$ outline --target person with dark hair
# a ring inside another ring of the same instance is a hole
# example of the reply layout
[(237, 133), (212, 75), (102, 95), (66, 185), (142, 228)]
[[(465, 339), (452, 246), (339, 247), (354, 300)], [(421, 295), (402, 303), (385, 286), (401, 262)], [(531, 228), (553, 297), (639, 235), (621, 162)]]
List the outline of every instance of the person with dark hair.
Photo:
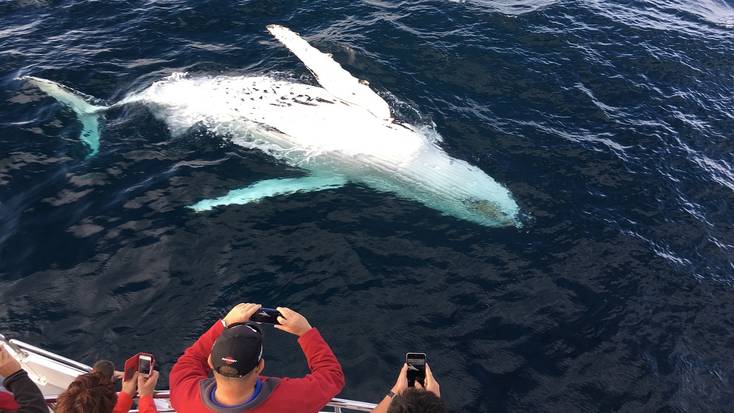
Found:
[(415, 387), (409, 387), (407, 376), (408, 367), (405, 363), (400, 372), (395, 384), (379, 404), (373, 409), (371, 413), (449, 413), (445, 404), (440, 398), (440, 386), (433, 375), (429, 365), (426, 362), (426, 375), (424, 383), (425, 387), (419, 382), (415, 380)]
[[(42, 393), (38, 387), (29, 377), (26, 371), (22, 369), (20, 363), (5, 349), (3, 345), (0, 345), (0, 376), (4, 377), (3, 386), (12, 392), (12, 400), (9, 399), (7, 393), (4, 393), (1, 399), (4, 407), (8, 411), (16, 411), (19, 413), (48, 413), (49, 411)], [(14, 408), (17, 410), (10, 410)]]
[(263, 356), (263, 336), (258, 326), (247, 322), (262, 307), (258, 304), (242, 303), (234, 307), (223, 319), (218, 321), (191, 346), (184, 353), (174, 365), (170, 374), (171, 403), (178, 413), (220, 412), (225, 413), (316, 413), (343, 388), (345, 381), (341, 366), (330, 348), (319, 333), (301, 314), (284, 307), (276, 308), (282, 316), (277, 318), (275, 328), (299, 336), (298, 341), (307, 359), (311, 373), (302, 378), (278, 378), (261, 376), (265, 366)]
[(58, 398), (54, 410), (57, 413), (108, 413), (112, 412), (117, 399), (113, 383), (111, 379), (100, 372), (88, 373), (78, 376)]
[(446, 406), (440, 398), (433, 393), (424, 389), (413, 388), (409, 388), (396, 396), (395, 395), (386, 413), (448, 413)]
[(114, 363), (108, 360), (99, 360), (93, 365), (92, 372), (98, 372), (108, 377), (114, 382), (116, 373)]
[(58, 398), (54, 409), (54, 413), (127, 413), (132, 406), (135, 395), (138, 391), (140, 395), (139, 404), (139, 413), (156, 413), (156, 408), (153, 399), (153, 392), (159, 376), (158, 372), (154, 371), (148, 376), (136, 372), (130, 379), (122, 381), (122, 391), (117, 395), (114, 388), (114, 367), (111, 362), (101, 363), (97, 362), (92, 372), (78, 376)]

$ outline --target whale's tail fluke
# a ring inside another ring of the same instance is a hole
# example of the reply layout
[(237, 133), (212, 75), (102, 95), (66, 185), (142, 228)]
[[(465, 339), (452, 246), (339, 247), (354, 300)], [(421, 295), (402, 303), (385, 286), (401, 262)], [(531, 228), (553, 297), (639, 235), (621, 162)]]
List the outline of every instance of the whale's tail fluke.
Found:
[(101, 117), (108, 107), (104, 106), (97, 106), (92, 104), (87, 101), (83, 94), (61, 84), (45, 79), (29, 76), (21, 78), (41, 89), (44, 92), (75, 112), (77, 119), (82, 123), (82, 129), (80, 135), (80, 140), (86, 144), (90, 150), (88, 157), (96, 155), (98, 151), (100, 143), (100, 123)]

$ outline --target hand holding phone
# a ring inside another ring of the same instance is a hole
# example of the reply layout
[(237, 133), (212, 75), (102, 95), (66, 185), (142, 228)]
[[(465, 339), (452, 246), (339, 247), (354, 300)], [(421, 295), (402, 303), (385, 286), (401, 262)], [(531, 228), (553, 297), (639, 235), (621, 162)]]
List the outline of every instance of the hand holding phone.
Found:
[(250, 321), (261, 323), (276, 324), (280, 324), (277, 317), (282, 317), (282, 314), (278, 310), (270, 308), (261, 307), (250, 317)]
[[(434, 393), (439, 399), (441, 395), (440, 390), (440, 386), (439, 384), (433, 375), (430, 366), (426, 362), (426, 367), (425, 390)], [(417, 388), (421, 384), (417, 384)]]
[(420, 383), (421, 386), (425, 387), (426, 369), (426, 353), (406, 353), (407, 377), (409, 387), (415, 387), (416, 382)]
[(139, 353), (127, 359), (124, 365), (124, 374), (123, 381), (129, 381), (136, 372), (146, 375), (149, 375), (153, 369), (155, 362), (153, 355), (148, 353)]
[(229, 326), (238, 323), (245, 323), (250, 320), (253, 314), (257, 312), (261, 308), (261, 304), (245, 303), (240, 303), (235, 306), (223, 319), (226, 326)]
[(139, 395), (142, 397), (146, 396), (153, 397), (159, 376), (159, 371), (152, 370), (150, 374), (146, 376), (139, 375), (137, 379), (137, 384)]
[(277, 329), (288, 332), (300, 337), (313, 328), (305, 317), (297, 312), (286, 307), (278, 307), (277, 310), (283, 315), (278, 318), (278, 325), (273, 326)]

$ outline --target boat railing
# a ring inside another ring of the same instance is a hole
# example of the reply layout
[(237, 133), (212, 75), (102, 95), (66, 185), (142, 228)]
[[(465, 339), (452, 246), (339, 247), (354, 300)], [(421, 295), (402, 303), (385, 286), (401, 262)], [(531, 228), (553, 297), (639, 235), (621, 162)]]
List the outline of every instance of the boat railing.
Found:
[[(65, 375), (68, 382), (72, 381), (74, 377), (69, 376), (70, 372), (77, 375), (91, 371), (92, 367), (15, 339), (8, 339), (0, 333), (0, 342), (10, 348), (15, 354), (25, 369), (40, 370), (28, 365), (31, 361), (35, 367), (42, 367), (45, 369), (58, 370), (55, 366), (61, 365), (66, 369), (62, 372), (56, 371)], [(325, 406), (331, 409), (324, 413), (371, 412), (376, 404), (340, 398), (334, 398)], [(154, 393), (158, 413), (172, 413), (176, 411), (170, 406), (170, 390), (161, 390)], [(50, 384), (48, 378), (40, 371), (30, 376), (40, 384)], [(59, 394), (48, 394), (46, 390), (44, 396), (47, 404), (53, 409)], [(59, 383), (58, 387), (64, 389), (68, 383)], [(130, 410), (131, 413), (136, 413), (138, 410)], [(32, 361), (30, 355), (35, 356)]]
[(24, 357), (28, 351), (66, 365), (72, 367), (76, 368), (84, 372), (88, 372), (92, 371), (92, 367), (84, 364), (37, 347), (24, 342), (12, 339), (7, 341), (4, 336), (0, 335), (1, 340), (9, 345), (16, 353), (20, 353)]
[[(372, 403), (363, 402), (346, 399), (334, 398), (325, 406), (332, 409), (330, 413), (345, 413), (353, 411), (364, 412), (369, 412), (373, 410), (376, 405)], [(170, 400), (170, 393), (167, 389), (160, 391), (155, 391), (153, 398), (162, 401), (166, 403)], [(173, 408), (162, 406), (157, 403), (157, 411), (160, 413), (176, 413)], [(46, 403), (53, 408), (57, 400), (58, 395), (45, 396)], [(138, 411), (133, 409), (128, 413), (137, 413)], [(330, 412), (322, 412), (326, 413)]]

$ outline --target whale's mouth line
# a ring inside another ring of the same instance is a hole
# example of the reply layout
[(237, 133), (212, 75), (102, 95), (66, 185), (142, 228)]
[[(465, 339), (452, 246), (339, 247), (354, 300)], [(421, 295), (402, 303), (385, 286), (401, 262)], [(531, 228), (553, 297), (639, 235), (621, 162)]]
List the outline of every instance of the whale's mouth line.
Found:
[(504, 211), (495, 203), (487, 200), (475, 198), (469, 198), (463, 201), (463, 203), (467, 209), (480, 215), (497, 221), (500, 223), (511, 223), (514, 221), (514, 217)]

